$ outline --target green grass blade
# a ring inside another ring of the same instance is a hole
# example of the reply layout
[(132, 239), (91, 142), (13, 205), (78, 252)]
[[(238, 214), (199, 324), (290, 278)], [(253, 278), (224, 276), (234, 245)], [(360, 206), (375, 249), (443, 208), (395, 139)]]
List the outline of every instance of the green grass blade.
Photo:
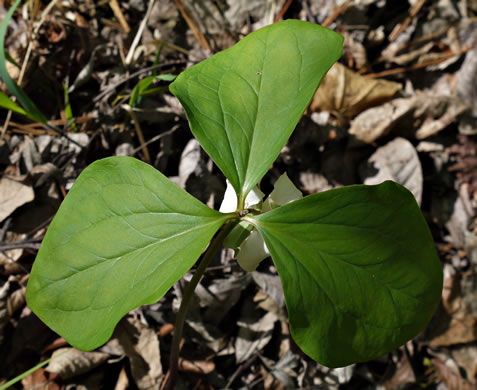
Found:
[(10, 110), (20, 114), (23, 115), (27, 116), (31, 118), (28, 113), (15, 103), (12, 99), (2, 92), (0, 90), (0, 107), (2, 107), (8, 110)]
[(48, 364), (50, 361), (54, 360), (59, 357), (70, 351), (72, 349), (68, 349), (62, 353), (57, 355), (58, 356), (53, 356), (46, 360), (40, 363), (28, 370), (19, 375), (6, 383), (0, 386), (0, 390), (5, 390), (9, 388), (24, 378), (32, 373)]
[(71, 127), (75, 132), (79, 130), (78, 129), (76, 125), (76, 123), (74, 123), (74, 118), (70, 102), (68, 88), (64, 82), (63, 84), (64, 91), (65, 109), (65, 114), (68, 124), (71, 124)]
[(17, 0), (10, 9), (4, 19), (0, 27), (0, 76), (10, 93), (15, 96), (23, 108), (29, 115), (29, 117), (42, 123), (46, 123), (47, 121), (46, 117), (44, 116), (33, 102), (15, 82), (10, 76), (7, 70), (6, 62), (7, 60), (5, 53), (5, 38), (9, 22), (13, 14), (21, 2), (21, 0)]

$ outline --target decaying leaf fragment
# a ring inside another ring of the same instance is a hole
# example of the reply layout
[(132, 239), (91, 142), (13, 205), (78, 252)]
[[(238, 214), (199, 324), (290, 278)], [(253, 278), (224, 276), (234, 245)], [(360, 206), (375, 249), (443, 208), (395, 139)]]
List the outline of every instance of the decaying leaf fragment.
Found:
[(65, 352), (68, 348), (63, 348), (53, 352), (53, 357), (58, 356), (51, 361), (47, 366), (46, 371), (53, 373), (59, 374), (61, 378), (65, 380), (88, 372), (102, 364), (109, 358), (108, 354), (101, 352), (86, 352), (73, 348), (66, 352)]
[(423, 139), (438, 133), (452, 123), (458, 116), (470, 108), (458, 98), (447, 96), (439, 96), (419, 95), (408, 98), (400, 98), (396, 99), (377, 107), (371, 108), (363, 112), (354, 119), (349, 132), (363, 142), (370, 143), (393, 132), (400, 135), (408, 137), (414, 137), (418, 139)]
[(163, 376), (163, 372), (161, 362), (159, 341), (156, 334), (153, 329), (143, 324), (138, 320), (132, 317), (128, 317), (121, 322), (116, 329), (116, 335), (119, 343), (128, 357), (130, 362), (132, 376), (138, 389), (142, 390), (154, 388), (161, 380)]
[(32, 188), (16, 181), (6, 178), (0, 179), (0, 222), (4, 220), (7, 217), (19, 207), (26, 203), (31, 202), (34, 198), (34, 192)]
[(10, 286), (10, 284), (7, 280), (0, 288), (0, 346), (3, 342), (3, 331), (7, 324), (9, 319), (7, 304), (8, 300), (8, 294)]
[(327, 73), (315, 95), (311, 105), (313, 112), (319, 109), (334, 112), (338, 112), (346, 118), (350, 119), (367, 109), (388, 101), (402, 88), (401, 84), (381, 79), (368, 79), (340, 64), (336, 63)]
[(414, 146), (410, 142), (403, 138), (398, 138), (377, 149), (375, 153), (368, 159), (367, 167), (363, 170), (362, 175), (365, 177), (364, 184), (371, 185), (379, 184), (387, 180), (392, 180), (402, 185), (412, 192), (419, 204), (421, 203), (423, 182), (423, 177), (421, 164)]

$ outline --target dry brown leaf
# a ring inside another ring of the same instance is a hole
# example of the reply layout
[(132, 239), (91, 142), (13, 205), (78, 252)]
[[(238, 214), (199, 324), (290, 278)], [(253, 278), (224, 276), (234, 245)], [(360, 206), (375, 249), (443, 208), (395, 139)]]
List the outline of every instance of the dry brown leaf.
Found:
[(8, 178), (0, 179), (0, 222), (6, 218), (18, 208), (26, 203), (31, 202), (34, 198), (34, 192), (32, 188), (17, 181)]
[(53, 354), (53, 360), (51, 360), (46, 369), (48, 372), (57, 374), (64, 380), (66, 380), (88, 372), (101, 365), (109, 358), (108, 354), (100, 352), (86, 352), (73, 348), (64, 348), (56, 350)]
[(469, 188), (469, 186), (465, 183), (459, 186), (457, 196), (452, 208), (452, 213), (445, 225), (450, 234), (452, 244), (456, 247), (462, 249), (466, 247), (466, 238), (468, 230), (468, 227), (475, 215), (474, 209), (472, 205)]
[(477, 347), (474, 343), (474, 345), (464, 345), (452, 348), (451, 354), (454, 360), (455, 360), (459, 367), (463, 368), (466, 374), (467, 380), (471, 383), (473, 388), (475, 389), (477, 385)]
[(264, 291), (281, 307), (285, 307), (285, 301), (282, 284), (278, 275), (272, 275), (255, 271), (251, 273), (254, 282)]
[(466, 56), (459, 73), (458, 80), (458, 93), (468, 104), (472, 106), (472, 111), (474, 116), (477, 116), (477, 86), (475, 81), (477, 78), (477, 48), (476, 48), (467, 52)]
[(301, 189), (308, 194), (313, 194), (334, 188), (329, 183), (325, 176), (321, 174), (313, 172), (306, 171), (304, 172), (300, 172), (300, 179), (301, 185), (300, 189)]
[(338, 112), (347, 119), (351, 119), (368, 108), (373, 107), (388, 101), (402, 88), (401, 84), (381, 79), (368, 79), (352, 71), (341, 64), (337, 63), (332, 67), (324, 78), (311, 103), (311, 108), (313, 111), (320, 110), (324, 110), (332, 112)]
[(246, 300), (242, 309), (240, 320), (237, 323), (239, 330), (238, 336), (235, 342), (235, 352), (236, 362), (239, 363), (246, 361), (254, 353), (263, 349), (271, 339), (274, 326), (278, 318), (273, 312), (267, 312), (262, 318), (251, 301)]
[(454, 121), (457, 117), (468, 109), (468, 106), (459, 99), (454, 97), (444, 96), (437, 96), (419, 95), (408, 98), (400, 98), (396, 99), (377, 107), (371, 108), (363, 112), (353, 120), (349, 133), (353, 135), (358, 139), (367, 143), (372, 143), (379, 138), (387, 135), (393, 132), (400, 135), (422, 139), (436, 134), (445, 128)]
[(155, 388), (162, 379), (163, 375), (160, 354), (159, 340), (154, 330), (145, 325), (135, 318), (127, 317), (120, 322), (116, 329), (115, 334), (119, 343), (124, 350), (130, 361), (132, 375), (139, 390)]
[(410, 142), (403, 138), (397, 138), (387, 144), (377, 149), (375, 153), (369, 158), (367, 166), (361, 173), (364, 180), (364, 184), (371, 185), (379, 184), (386, 180), (392, 180), (402, 185), (412, 192), (419, 204), (421, 203), (423, 182), (422, 167), (416, 151), (414, 147)]
[(472, 390), (474, 387), (468, 382), (461, 377), (458, 372), (456, 372), (450, 367), (440, 360), (441, 359), (432, 359), (433, 366), (436, 370), (438, 378), (446, 385), (448, 390)]
[[(25, 249), (19, 248), (14, 249), (0, 251), (0, 275), (7, 275), (27, 273), (26, 269), (19, 263), (17, 261), (22, 255)], [(9, 231), (5, 235), (3, 242), (5, 244), (9, 244), (24, 240), (26, 238), (26, 234), (19, 234)]]
[(21, 287), (13, 292), (9, 297), (8, 300), (8, 311), (10, 316), (11, 316), (16, 312), (25, 306), (26, 301), (25, 297), (26, 287)]
[[(457, 273), (452, 266), (446, 264), (444, 268), (444, 284), (442, 300), (442, 307), (428, 329), (429, 329), (430, 347), (436, 347), (449, 346), (477, 341), (477, 335), (475, 331), (477, 323), (477, 314), (468, 300), (463, 298), (465, 296), (474, 301), (477, 299), (477, 284), (475, 281), (476, 276), (470, 272), (465, 274)], [(471, 282), (467, 284), (467, 278), (472, 278)]]
[(53, 380), (56, 374), (51, 374), (47, 372), (44, 368), (40, 368), (35, 371), (29, 375), (23, 378), (21, 382), (25, 389), (46, 390), (60, 390), (61, 387), (56, 383)]

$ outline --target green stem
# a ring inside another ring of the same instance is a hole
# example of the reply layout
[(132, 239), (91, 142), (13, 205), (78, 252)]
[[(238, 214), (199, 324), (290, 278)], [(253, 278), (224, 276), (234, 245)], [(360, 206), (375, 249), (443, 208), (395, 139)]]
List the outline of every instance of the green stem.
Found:
[(68, 349), (61, 353), (51, 357), (19, 375), (6, 383), (2, 385), (0, 385), (0, 390), (5, 390), (9, 388), (24, 378), (37, 370), (42, 367), (46, 365), (51, 361), (52, 361), (69, 352), (73, 349), (72, 348), (68, 348)]
[(196, 287), (213, 257), (222, 246), (224, 240), (230, 232), (237, 224), (240, 220), (229, 220), (223, 227), (219, 234), (212, 240), (210, 245), (204, 254), (191, 280), (186, 287), (183, 294), (183, 298), (178, 312), (176, 318), (170, 356), (170, 363), (168, 379), (165, 389), (174, 389), (177, 377), (180, 345), (182, 337), (183, 329), (188, 309)]

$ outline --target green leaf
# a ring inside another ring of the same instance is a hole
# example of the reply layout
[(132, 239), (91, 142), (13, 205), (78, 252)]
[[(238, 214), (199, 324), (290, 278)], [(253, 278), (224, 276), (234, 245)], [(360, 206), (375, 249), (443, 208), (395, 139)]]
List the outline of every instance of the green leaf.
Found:
[(210, 209), (171, 182), (153, 167), (131, 157), (113, 157), (93, 162), (79, 177), (62, 204), (45, 237), (33, 267), (28, 285), (26, 297), (29, 306), (39, 318), (74, 346), (83, 350), (91, 350), (106, 342), (111, 335), (116, 324), (129, 311), (141, 305), (154, 303), (162, 297), (174, 283), (190, 269), (221, 225), (230, 217)]
[(320, 363), (330, 367), (343, 366), (376, 358), (391, 351), (415, 336), (426, 327), (440, 301), (442, 286), (442, 267), (435, 250), (433, 240), (426, 223), (412, 194), (400, 185), (389, 181), (377, 186), (350, 186), (312, 195), (247, 220), (254, 223), (266, 242), (283, 284), (288, 311), (292, 336), (303, 351)]
[(78, 129), (75, 122), (74, 123), (74, 118), (72, 109), (70, 101), (69, 92), (66, 83), (62, 83), (64, 91), (65, 109), (65, 114), (67, 122), (72, 125), (71, 126), (72, 130), (76, 132)]
[(0, 107), (7, 109), (28, 117), (28, 113), (19, 106), (10, 98), (7, 95), (0, 91)]
[(147, 77), (138, 82), (132, 91), (131, 96), (129, 102), (130, 107), (136, 107), (138, 104), (141, 96), (145, 95), (151, 85), (155, 80), (172, 81), (177, 77), (175, 75), (167, 74), (163, 74), (159, 75), (155, 75)]
[(17, 0), (12, 6), (3, 20), (0, 26), (0, 76), (9, 92), (16, 97), (30, 118), (46, 124), (47, 120), (33, 102), (15, 82), (10, 76), (7, 69), (6, 64), (7, 59), (5, 55), (5, 38), (9, 22), (15, 11), (21, 2), (21, 0)]
[(185, 109), (194, 135), (229, 180), (238, 194), (240, 207), (248, 193), (265, 174), (282, 149), (313, 96), (323, 76), (341, 54), (343, 37), (328, 29), (311, 23), (294, 20), (287, 20), (261, 29), (247, 36), (233, 47), (221, 52), (181, 73), (170, 86), (171, 92), (178, 97)]

